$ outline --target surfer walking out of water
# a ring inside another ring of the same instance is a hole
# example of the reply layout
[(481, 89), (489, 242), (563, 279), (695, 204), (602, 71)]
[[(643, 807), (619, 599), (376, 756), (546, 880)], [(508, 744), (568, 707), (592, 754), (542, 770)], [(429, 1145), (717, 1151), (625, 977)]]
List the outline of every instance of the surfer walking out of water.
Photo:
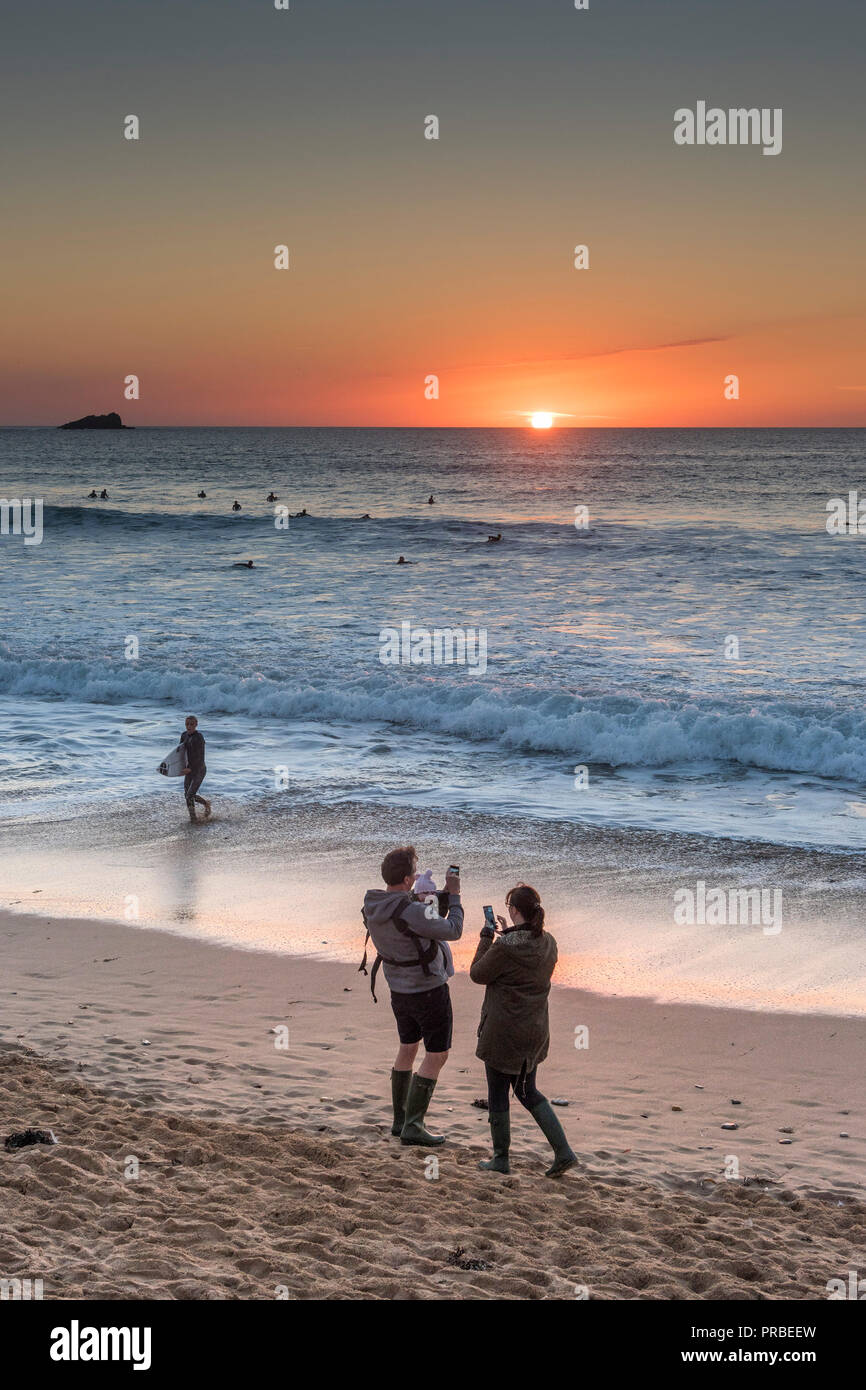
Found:
[(185, 732), (181, 735), (180, 744), (185, 750), (187, 765), (184, 771), (184, 794), (190, 819), (194, 824), (197, 820), (195, 804), (203, 805), (205, 819), (209, 819), (211, 814), (211, 803), (197, 794), (206, 774), (205, 755), (205, 739), (197, 729), (198, 721), (195, 716), (188, 716), (185, 721)]

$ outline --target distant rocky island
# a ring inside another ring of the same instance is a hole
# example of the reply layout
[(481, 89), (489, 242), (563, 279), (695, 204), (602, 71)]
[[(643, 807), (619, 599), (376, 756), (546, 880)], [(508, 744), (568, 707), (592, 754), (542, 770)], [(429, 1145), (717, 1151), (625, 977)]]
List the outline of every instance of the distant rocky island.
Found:
[(115, 412), (102, 415), (88, 415), (79, 419), (63, 424), (57, 428), (64, 429), (129, 429), (134, 427), (124, 426), (119, 415)]

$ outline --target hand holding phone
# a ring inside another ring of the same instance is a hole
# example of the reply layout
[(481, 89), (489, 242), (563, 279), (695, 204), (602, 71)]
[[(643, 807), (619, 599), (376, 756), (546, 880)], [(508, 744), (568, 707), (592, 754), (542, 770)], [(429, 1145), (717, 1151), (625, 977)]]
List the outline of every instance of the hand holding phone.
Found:
[(493, 910), (492, 905), (485, 905), (483, 909), (485, 921), (485, 925), (495, 932), (496, 930), (496, 921)]

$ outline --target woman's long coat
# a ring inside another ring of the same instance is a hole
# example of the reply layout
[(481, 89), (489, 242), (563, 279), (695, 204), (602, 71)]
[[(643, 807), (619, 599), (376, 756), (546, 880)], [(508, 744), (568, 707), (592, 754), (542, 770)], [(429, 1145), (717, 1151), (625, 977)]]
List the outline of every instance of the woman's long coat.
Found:
[(548, 1000), (551, 977), (559, 955), (555, 939), (547, 931), (535, 936), (528, 928), (509, 931), (494, 939), (482, 935), (470, 971), (471, 980), (486, 986), (478, 1032), (477, 1056), (501, 1072), (516, 1076), (525, 1067), (528, 1073), (547, 1057), (549, 1048)]

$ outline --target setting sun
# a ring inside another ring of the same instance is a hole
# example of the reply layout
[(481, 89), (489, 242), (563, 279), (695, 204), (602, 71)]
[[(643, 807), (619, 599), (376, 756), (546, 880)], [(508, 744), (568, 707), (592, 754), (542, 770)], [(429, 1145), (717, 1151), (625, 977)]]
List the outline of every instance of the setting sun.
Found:
[(536, 412), (531, 415), (530, 422), (533, 428), (538, 429), (550, 429), (553, 423), (553, 415), (548, 412)]

